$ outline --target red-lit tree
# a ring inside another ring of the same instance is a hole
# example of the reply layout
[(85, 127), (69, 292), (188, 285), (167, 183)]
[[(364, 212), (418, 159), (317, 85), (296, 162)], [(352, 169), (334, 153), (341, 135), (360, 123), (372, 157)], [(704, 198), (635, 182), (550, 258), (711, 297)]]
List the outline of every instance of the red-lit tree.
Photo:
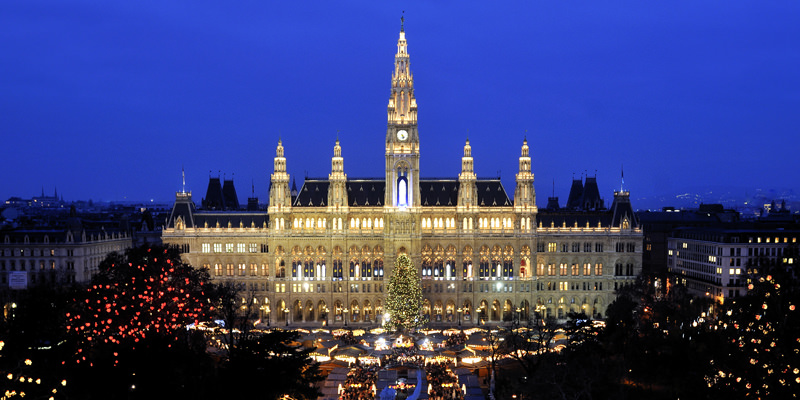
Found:
[(213, 308), (207, 295), (209, 287), (207, 270), (199, 270), (181, 262), (180, 255), (176, 249), (162, 246), (130, 248), (124, 255), (112, 254), (101, 263), (100, 270), (86, 290), (74, 299), (76, 307), (67, 314), (67, 331), (77, 337), (74, 358), (64, 362), (73, 363), (80, 369), (90, 368), (96, 373), (107, 374), (109, 380), (117, 379), (114, 374), (127, 376), (125, 387), (133, 388), (147, 376), (170, 365), (173, 370), (184, 371), (186, 366), (175, 366), (177, 353), (186, 358), (188, 352), (199, 357), (204, 356), (204, 342), (198, 338), (193, 342), (191, 333), (185, 328), (190, 324), (205, 320)]

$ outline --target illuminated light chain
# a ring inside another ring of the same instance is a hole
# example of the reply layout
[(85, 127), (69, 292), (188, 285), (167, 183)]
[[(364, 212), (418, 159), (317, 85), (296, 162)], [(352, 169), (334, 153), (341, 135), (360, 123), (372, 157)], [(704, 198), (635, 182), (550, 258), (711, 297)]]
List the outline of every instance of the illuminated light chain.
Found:
[[(185, 276), (193, 272), (191, 267), (183, 265), (176, 266), (170, 258), (162, 259), (155, 257), (136, 265), (128, 263), (129, 272), (124, 273), (130, 276), (128, 281), (111, 284), (94, 284), (86, 292), (86, 297), (81, 303), (85, 307), (81, 312), (67, 315), (66, 329), (79, 335), (84, 339), (76, 354), (95, 346), (97, 342), (125, 348), (125, 343), (138, 343), (152, 334), (164, 334), (173, 340), (177, 340), (179, 330), (206, 317), (211, 309), (206, 300), (202, 280), (198, 281)], [(113, 365), (118, 365), (119, 352), (115, 351)], [(77, 357), (76, 362), (86, 361), (85, 357)], [(173, 296), (172, 293), (180, 293), (182, 296)], [(146, 282), (139, 286), (137, 282)], [(125, 268), (121, 265), (117, 268)]]

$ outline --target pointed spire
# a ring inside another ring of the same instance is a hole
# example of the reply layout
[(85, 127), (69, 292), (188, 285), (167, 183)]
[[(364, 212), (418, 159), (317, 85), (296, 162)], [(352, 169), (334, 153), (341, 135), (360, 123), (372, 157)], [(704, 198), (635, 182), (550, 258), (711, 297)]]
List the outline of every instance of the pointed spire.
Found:
[(411, 72), (408, 52), (404, 29), (401, 24), (401, 29), (397, 45), (397, 52), (395, 56), (395, 67), (392, 76), (392, 91), (390, 97), (388, 108), (388, 120), (390, 123), (403, 124), (416, 123), (417, 117), (417, 106), (413, 91), (413, 76)]
[(182, 193), (186, 193), (185, 188), (185, 169), (183, 165), (182, 166)]
[(404, 32), (404, 9), (401, 16), (401, 27), (400, 31), (403, 32)]

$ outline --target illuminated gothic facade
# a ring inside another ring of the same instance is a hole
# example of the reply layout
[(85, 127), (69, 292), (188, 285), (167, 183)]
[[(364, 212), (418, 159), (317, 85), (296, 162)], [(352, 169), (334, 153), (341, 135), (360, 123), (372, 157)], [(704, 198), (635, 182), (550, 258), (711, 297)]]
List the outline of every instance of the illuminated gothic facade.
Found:
[(598, 197), (581, 202), (579, 192), (566, 208), (537, 209), (528, 142), (522, 141), (513, 201), (499, 180), (476, 178), (469, 141), (464, 145), (461, 172), (456, 179), (424, 179), (420, 170), (422, 136), (417, 128), (417, 107), (405, 33), (401, 28), (395, 59), (385, 141), (385, 179), (348, 179), (339, 141), (335, 141), (328, 179), (306, 179), (299, 191), (293, 194), (281, 141), (277, 146), (267, 211), (196, 210), (190, 193), (180, 192), (163, 232), (163, 242), (183, 248), (185, 262), (209, 269), (213, 279), (241, 283), (246, 297), (256, 299), (259, 316), (266, 324), (325, 324), (335, 326), (374, 326), (382, 321), (386, 292), (396, 256), (406, 253), (418, 267), (425, 300), (425, 310), (432, 324), (464, 325), (541, 317), (564, 318), (570, 310), (601, 318), (614, 296), (615, 287), (631, 283), (641, 268), (642, 234), (626, 192), (615, 192), (612, 207), (605, 209)]

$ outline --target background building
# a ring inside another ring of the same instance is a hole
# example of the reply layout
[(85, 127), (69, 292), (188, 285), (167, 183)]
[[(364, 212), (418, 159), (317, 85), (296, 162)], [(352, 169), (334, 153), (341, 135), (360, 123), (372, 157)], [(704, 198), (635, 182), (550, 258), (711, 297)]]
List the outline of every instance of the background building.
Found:
[(758, 266), (767, 263), (774, 265), (781, 263), (789, 265), (796, 263), (796, 254), (786, 253), (788, 246), (797, 246), (797, 240), (800, 235), (800, 226), (794, 223), (786, 224), (777, 224), (770, 222), (756, 222), (735, 224), (731, 223), (702, 228), (681, 228), (674, 231), (668, 240), (668, 271), (675, 281), (686, 286), (691, 295), (711, 297), (717, 302), (722, 303), (727, 299), (744, 295), (747, 291), (748, 266)]
[(110, 252), (122, 252), (133, 245), (132, 234), (127, 230), (119, 228), (119, 223), (87, 225), (77, 216), (73, 207), (68, 217), (60, 220), (50, 226), (39, 226), (35, 228), (0, 229), (0, 290), (11, 289), (22, 289), (37, 285), (56, 285), (88, 282), (97, 273), (99, 264)]

